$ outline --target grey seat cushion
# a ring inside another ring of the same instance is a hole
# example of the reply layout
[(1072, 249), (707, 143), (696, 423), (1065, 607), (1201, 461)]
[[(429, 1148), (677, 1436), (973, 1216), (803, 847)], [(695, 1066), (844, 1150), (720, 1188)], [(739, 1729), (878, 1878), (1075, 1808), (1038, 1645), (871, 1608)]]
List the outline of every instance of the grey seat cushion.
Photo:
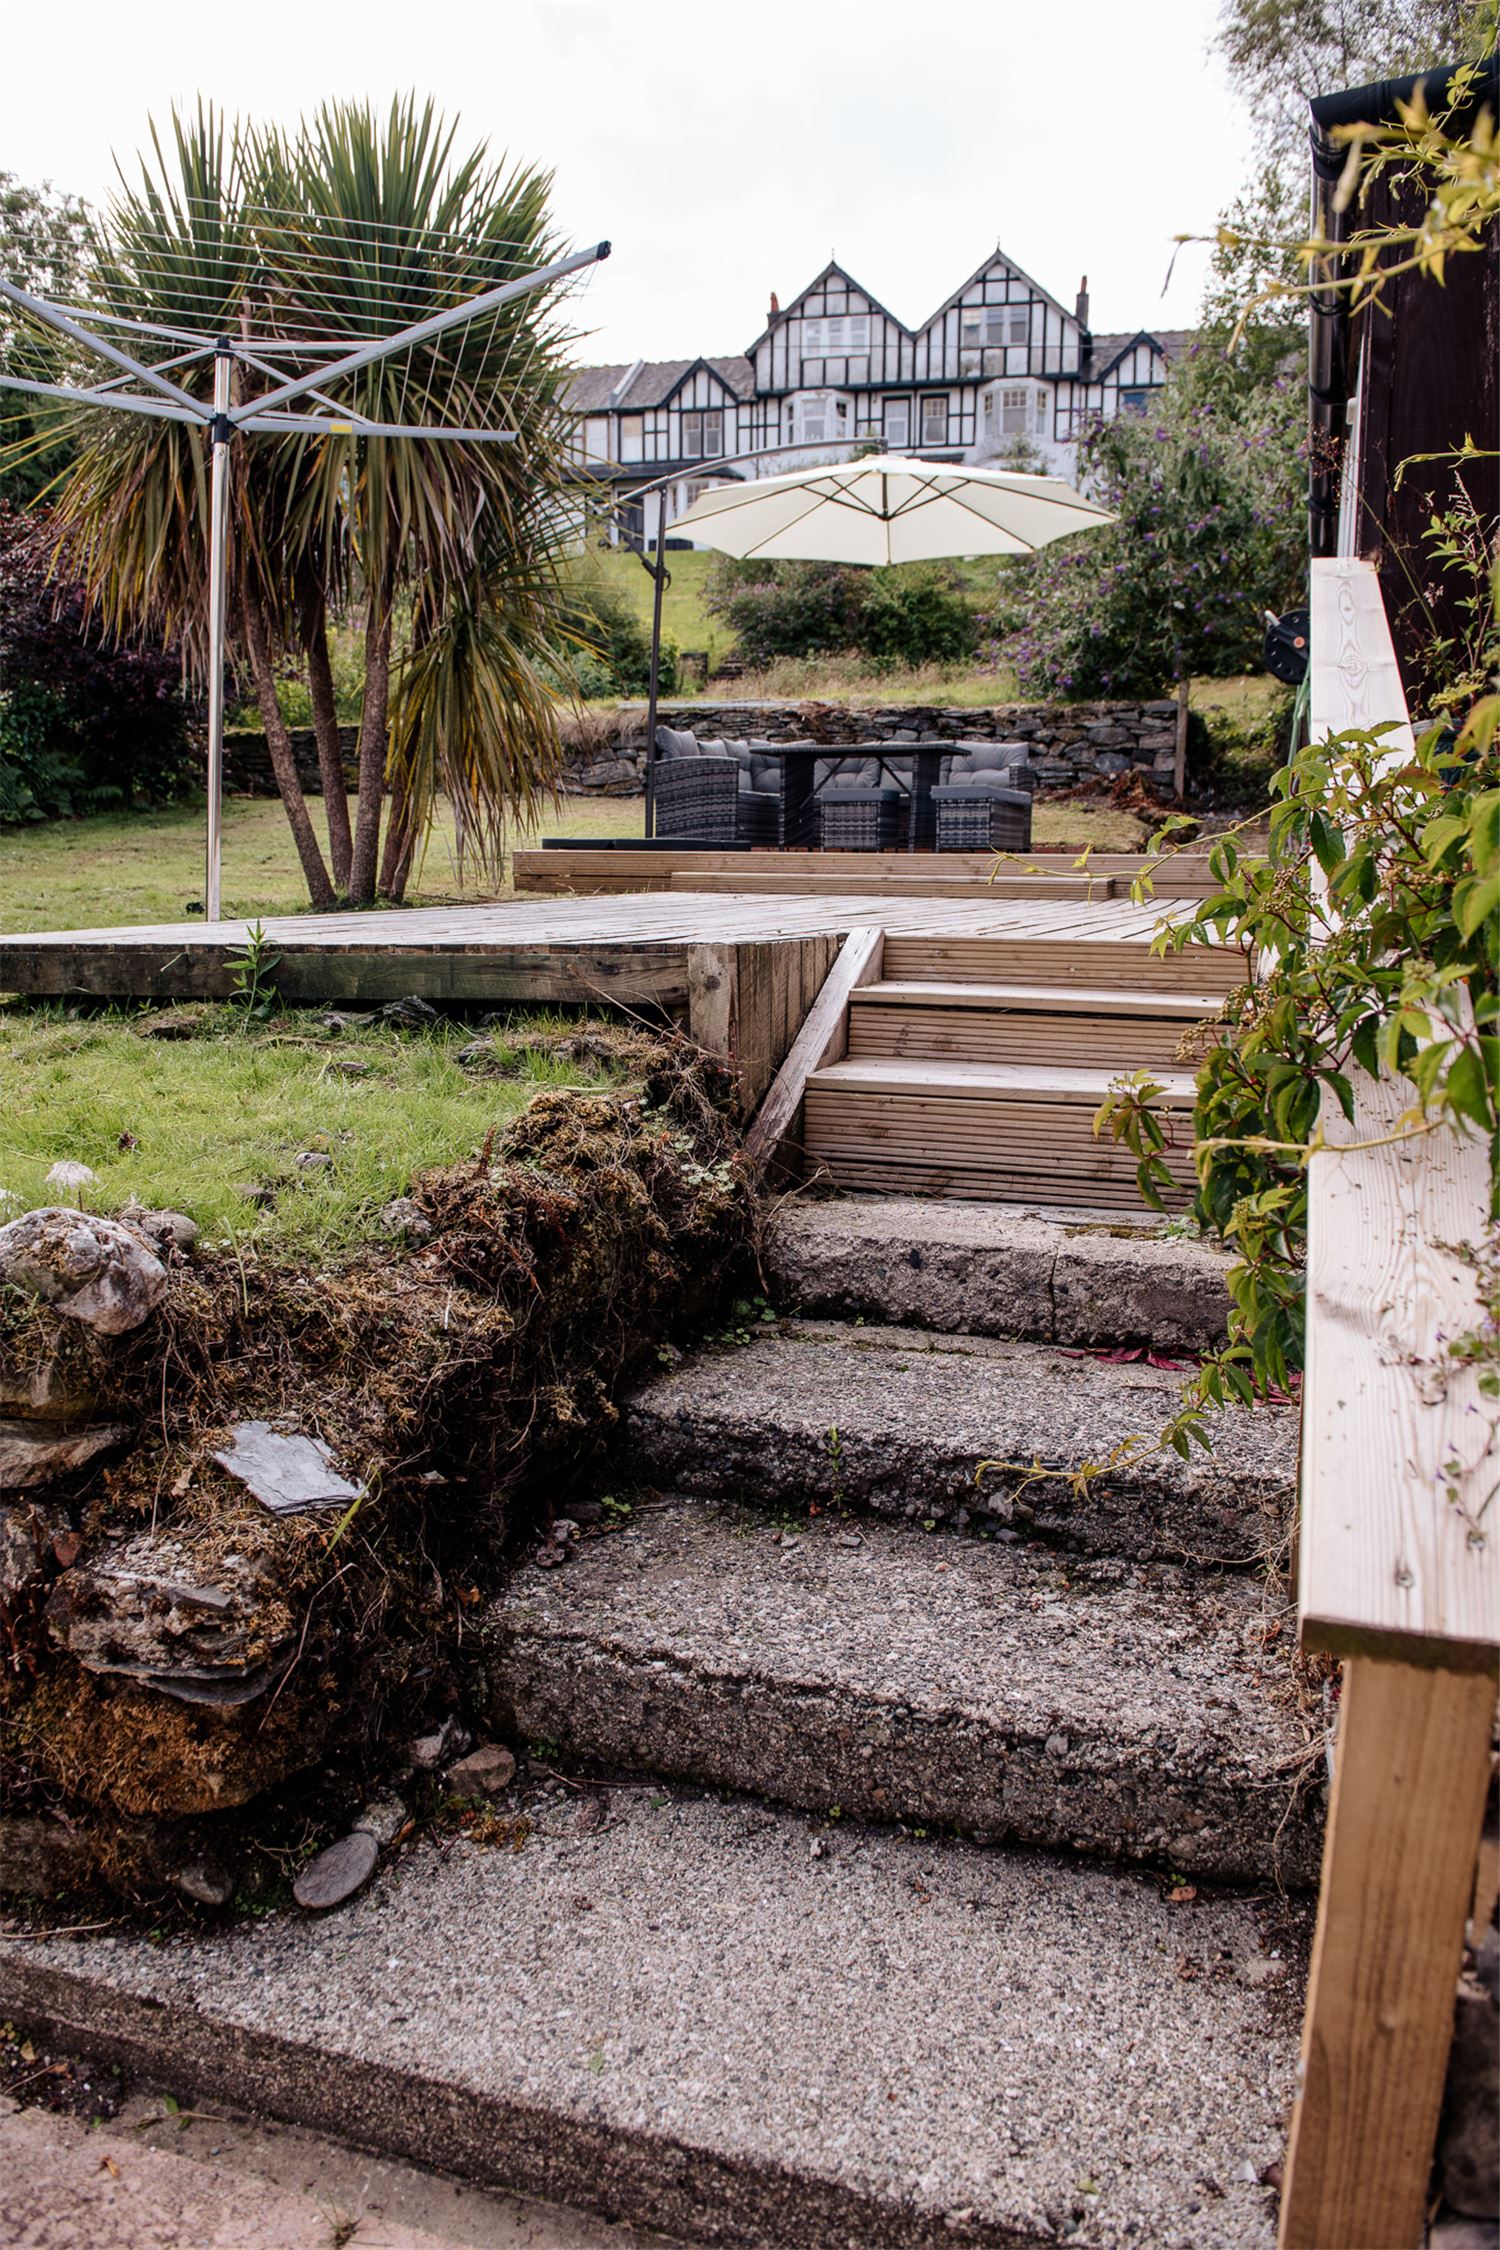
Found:
[(781, 764), (780, 760), (760, 750), (752, 743), (749, 756), (750, 786), (755, 791), (779, 794), (780, 786)]
[(688, 757), (696, 757), (704, 753), (694, 732), (659, 725), (657, 729), (657, 756), (665, 761)]

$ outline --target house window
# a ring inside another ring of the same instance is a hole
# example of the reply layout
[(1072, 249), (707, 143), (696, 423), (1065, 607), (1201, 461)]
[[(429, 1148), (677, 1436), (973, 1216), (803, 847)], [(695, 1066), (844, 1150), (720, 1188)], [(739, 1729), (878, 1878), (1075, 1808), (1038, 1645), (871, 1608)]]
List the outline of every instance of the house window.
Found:
[(921, 404), (921, 425), (923, 446), (946, 445), (948, 441), (949, 402), (946, 394), (923, 396)]
[(625, 462), (640, 461), (643, 457), (643, 423), (640, 415), (622, 417), (620, 425), (621, 460)]
[(961, 344), (964, 349), (1001, 348), (1008, 342), (1026, 342), (1028, 333), (1028, 315), (1024, 309), (1014, 312), (1002, 307), (965, 307), (961, 313)]
[(887, 447), (902, 452), (910, 445), (910, 399), (904, 398), (886, 398), (883, 403), (884, 434)]
[(1046, 434), (1048, 427), (1049, 393), (1043, 389), (1039, 389), (1036, 394), (1036, 429), (1038, 434)]
[(797, 440), (804, 443), (825, 443), (835, 434), (834, 427), (833, 403), (826, 393), (808, 393), (796, 401)]
[(869, 341), (869, 314), (859, 315), (830, 316), (821, 319), (803, 320), (803, 356), (817, 357), (867, 350)]
[(693, 456), (710, 456), (723, 454), (723, 409), (685, 411), (682, 416), (682, 444), (684, 453)]
[(1006, 389), (1002, 394), (1001, 428), (1005, 435), (1025, 434), (1028, 426), (1028, 393), (1023, 389)]
[(1124, 414), (1144, 417), (1148, 407), (1149, 391), (1143, 388), (1133, 388), (1120, 391), (1120, 411)]
[(1029, 312), (1024, 308), (1011, 310), (1009, 314), (1009, 329), (1007, 341), (1010, 346), (1025, 346), (1029, 341)]
[(996, 435), (996, 404), (994, 391), (984, 392), (981, 402), (981, 436), (991, 439)]

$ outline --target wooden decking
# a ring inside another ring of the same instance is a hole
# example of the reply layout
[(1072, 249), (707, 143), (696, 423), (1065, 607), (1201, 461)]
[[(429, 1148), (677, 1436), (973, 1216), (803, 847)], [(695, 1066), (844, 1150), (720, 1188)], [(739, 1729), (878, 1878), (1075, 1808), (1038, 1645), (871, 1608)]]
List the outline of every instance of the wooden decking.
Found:
[[(1115, 942), (1142, 949), (1171, 903), (1137, 906), (1124, 899), (1046, 896), (1039, 886), (1022, 897), (910, 898), (878, 892), (802, 897), (734, 893), (644, 892), (584, 897), (531, 896), (485, 905), (268, 918), (261, 927), (276, 959), (276, 987), (291, 1004), (336, 1001), (371, 1003), (415, 994), (437, 1003), (599, 1002), (677, 1007), (688, 1000), (688, 957), (693, 947), (751, 945), (844, 935), (860, 927), (883, 926), (891, 936), (966, 942), (1009, 938), (1021, 945), (1078, 941), (1095, 961)], [(250, 924), (186, 922), (0, 936), (0, 990), (38, 995), (168, 999), (220, 998), (230, 991)]]

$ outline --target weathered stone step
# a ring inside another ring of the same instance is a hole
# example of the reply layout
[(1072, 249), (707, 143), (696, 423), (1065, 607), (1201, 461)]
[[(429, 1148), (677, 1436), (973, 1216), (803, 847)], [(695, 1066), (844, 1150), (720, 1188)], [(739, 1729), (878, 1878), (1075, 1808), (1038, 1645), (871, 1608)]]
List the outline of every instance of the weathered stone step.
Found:
[[(1285, 1407), (1228, 1411), (1210, 1418), (1215, 1450), (1184, 1459), (1154, 1442), (1178, 1407), (1182, 1375), (1139, 1363), (1113, 1364), (1056, 1346), (949, 1337), (908, 1330), (807, 1322), (734, 1346), (703, 1350), (648, 1384), (627, 1404), (622, 1466), (656, 1488), (797, 1510), (859, 1509), (932, 1523), (1002, 1526), (1081, 1552), (1135, 1559), (1245, 1564), (1281, 1537), (1296, 1477), (1297, 1416)], [(1108, 1464), (1084, 1484), (1079, 1473), (1093, 1464)]]
[(912, 1838), (675, 1794), (666, 1786), (538, 1798), (523, 1849), (424, 1843), (333, 1919), (311, 1922), (282, 1913), (217, 1935), (0, 1940), (0, 2013), (76, 2052), (114, 2054), (188, 2095), (243, 2105), (473, 2178), (698, 2239), (792, 2250), (951, 2250), (955, 2242), (1018, 2250), (1076, 2232), (1097, 2243), (1270, 2250), (1272, 2198), (1256, 2174), (1280, 2158), (1296, 2063), (1301, 1914), (1268, 1897), (1167, 1898), (1167, 1885), (1078, 1862)]
[(566, 1570), (523, 1567), (485, 1621), (492, 1717), (498, 1728), (607, 1767), (651, 1771), (758, 1793), (810, 1810), (953, 1826), (977, 1836), (1145, 1860), (1223, 1880), (1315, 1882), (1320, 1844), (1321, 1756), (1296, 1712), (1287, 1620), (1259, 1582), (1239, 1575), (1211, 1579), (1161, 1565), (1092, 1564), (869, 1522), (856, 1531), (826, 1518), (784, 1537), (764, 1517), (734, 1506), (680, 1500), (638, 1511), (628, 1527), (575, 1545)]
[(1070, 1345), (1147, 1343), (1161, 1353), (1209, 1350), (1222, 1341), (1228, 1319), (1227, 1256), (1204, 1241), (1163, 1237), (1158, 1224), (1138, 1213), (1115, 1222), (1044, 1218), (1020, 1206), (892, 1196), (789, 1200), (780, 1209), (766, 1252), (766, 1270), (782, 1303), (805, 1312), (860, 1315), (948, 1332), (1036, 1339)]

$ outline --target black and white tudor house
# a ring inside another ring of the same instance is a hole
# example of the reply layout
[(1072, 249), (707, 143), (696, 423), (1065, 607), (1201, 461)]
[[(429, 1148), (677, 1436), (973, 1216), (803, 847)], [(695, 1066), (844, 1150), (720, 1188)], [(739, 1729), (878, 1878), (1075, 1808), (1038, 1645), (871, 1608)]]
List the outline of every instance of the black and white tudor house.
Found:
[[(614, 535), (633, 544), (656, 533), (656, 496), (632, 502), (626, 495), (681, 466), (681, 478), (665, 487), (668, 527), (707, 484), (849, 457), (826, 450), (836, 441), (869, 438), (891, 451), (971, 464), (1007, 459), (1073, 479), (1078, 435), (1089, 420), (1145, 411), (1189, 337), (1179, 330), (1098, 335), (1090, 330), (1086, 281), (1071, 312), (997, 250), (923, 325), (911, 330), (833, 262), (783, 311), (773, 297), (764, 329), (745, 355), (580, 369), (567, 394), (577, 467), (620, 497)], [(787, 446), (768, 459), (713, 466), (722, 457)]]

